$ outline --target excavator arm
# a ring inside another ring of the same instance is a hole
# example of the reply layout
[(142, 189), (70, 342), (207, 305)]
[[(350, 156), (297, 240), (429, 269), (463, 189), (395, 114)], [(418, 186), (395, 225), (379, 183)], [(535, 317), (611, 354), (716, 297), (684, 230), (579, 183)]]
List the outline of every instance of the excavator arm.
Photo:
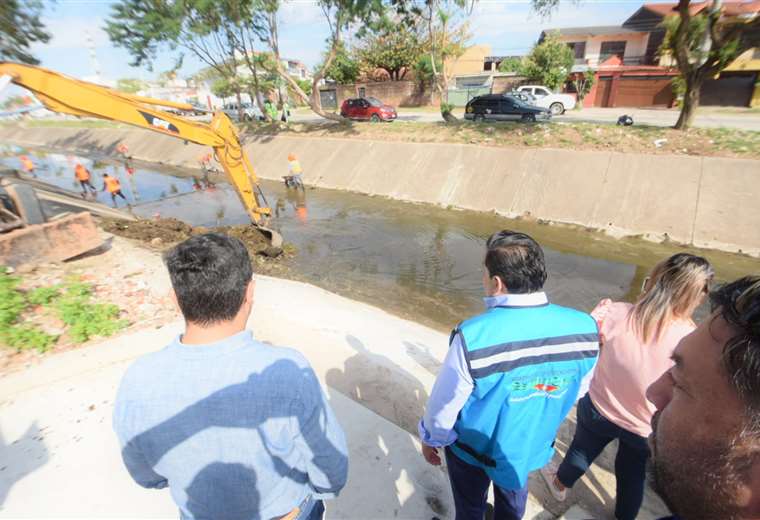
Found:
[(165, 106), (189, 110), (190, 105), (159, 100), (126, 94), (105, 87), (74, 79), (40, 67), (4, 62), (0, 62), (0, 76), (9, 76), (11, 82), (32, 92), (51, 111), (83, 117), (91, 117), (122, 122), (195, 143), (212, 147), (218, 160), (236, 191), (252, 222), (270, 235), (274, 246), (282, 240), (276, 233), (261, 226), (263, 220), (271, 214), (271, 210), (267, 205), (253, 168), (243, 150), (235, 128), (230, 119), (221, 110), (215, 113), (210, 124), (192, 121), (161, 110), (154, 106)]

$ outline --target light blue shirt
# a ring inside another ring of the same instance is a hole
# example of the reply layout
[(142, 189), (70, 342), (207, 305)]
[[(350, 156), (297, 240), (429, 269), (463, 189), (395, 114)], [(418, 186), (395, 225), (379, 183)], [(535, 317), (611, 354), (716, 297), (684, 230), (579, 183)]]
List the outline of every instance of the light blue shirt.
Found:
[[(457, 439), (457, 434), (453, 429), (459, 414), (473, 391), (474, 383), (467, 364), (460, 334), (455, 334), (428, 401), (424, 416), (418, 426), (419, 435), (422, 442), (430, 447), (443, 447), (454, 443)], [(509, 294), (483, 298), (486, 308), (501, 306), (534, 306), (549, 303), (544, 291), (526, 294)]]
[(309, 364), (298, 351), (275, 347), (255, 341), (250, 331), (245, 331), (219, 342), (207, 345), (183, 345), (179, 338), (163, 349), (138, 359), (128, 370), (121, 383), (115, 404), (113, 425), (121, 444), (123, 460), (132, 478), (144, 488), (163, 488), (168, 486), (182, 518), (269, 519), (285, 515), (309, 497), (326, 498), (335, 496), (346, 483), (348, 468), (348, 453), (344, 435)]

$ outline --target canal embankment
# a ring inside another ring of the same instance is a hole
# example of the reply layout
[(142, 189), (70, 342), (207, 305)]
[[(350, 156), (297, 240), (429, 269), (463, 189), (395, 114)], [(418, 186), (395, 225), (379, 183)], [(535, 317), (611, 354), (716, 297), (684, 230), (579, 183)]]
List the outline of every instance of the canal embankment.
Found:
[[(304, 167), (304, 180), (308, 185), (484, 212), (494, 212), (504, 216), (578, 225), (605, 232), (613, 236), (638, 236), (655, 241), (670, 241), (682, 244), (760, 256), (760, 207), (755, 203), (760, 187), (760, 160), (689, 155), (643, 154), (539, 148), (501, 148), (462, 144), (373, 141), (326, 137), (255, 136), (244, 139), (245, 147), (260, 178), (279, 179), (287, 173), (287, 154), (295, 153)], [(134, 159), (175, 166), (198, 168), (198, 159), (207, 149), (172, 137), (141, 130), (100, 128), (0, 127), (0, 139), (21, 145), (46, 147), (88, 154), (116, 154), (116, 146), (125, 143)]]

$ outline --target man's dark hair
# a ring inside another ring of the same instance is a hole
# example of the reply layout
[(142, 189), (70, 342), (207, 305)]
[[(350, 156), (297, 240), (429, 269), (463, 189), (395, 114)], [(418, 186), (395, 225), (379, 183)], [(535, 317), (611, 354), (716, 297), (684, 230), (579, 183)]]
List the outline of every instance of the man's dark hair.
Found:
[(164, 258), (180, 308), (186, 320), (204, 326), (217, 322), (230, 320), (235, 317), (243, 304), (247, 287), (252, 278), (253, 272), (248, 252), (241, 240), (218, 233), (208, 233), (192, 237), (177, 245), (165, 254)]
[(760, 434), (760, 276), (748, 276), (717, 288), (710, 296), (712, 308), (732, 327), (735, 333), (727, 342), (723, 350), (722, 362), (732, 384), (747, 408), (749, 422), (748, 427), (756, 434)]
[(518, 294), (536, 292), (542, 289), (547, 277), (543, 252), (538, 243), (525, 233), (503, 230), (492, 235), (487, 242), (487, 251), (485, 259), (485, 264), (491, 277), (498, 276), (507, 288), (508, 292)]

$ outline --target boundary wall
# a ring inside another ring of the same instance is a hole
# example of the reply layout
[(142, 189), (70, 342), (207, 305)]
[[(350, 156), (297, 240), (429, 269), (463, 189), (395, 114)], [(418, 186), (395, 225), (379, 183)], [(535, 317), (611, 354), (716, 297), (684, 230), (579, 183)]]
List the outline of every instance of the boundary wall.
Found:
[[(524, 217), (583, 226), (618, 236), (634, 235), (657, 241), (667, 239), (684, 244), (760, 256), (760, 161), (747, 159), (525, 148), (503, 148), (444, 143), (409, 143), (352, 139), (279, 136), (257, 136), (244, 139), (246, 149), (259, 177), (278, 180), (287, 173), (287, 154), (296, 153), (304, 169), (304, 182), (309, 185), (477, 211), (495, 212), (511, 218)], [(199, 168), (198, 157), (208, 150), (204, 147), (185, 143), (179, 139), (137, 129), (28, 128), (0, 127), (0, 140), (13, 144), (46, 147), (80, 153), (117, 155), (116, 148), (121, 141), (129, 147), (130, 155), (139, 160), (182, 167)]]

